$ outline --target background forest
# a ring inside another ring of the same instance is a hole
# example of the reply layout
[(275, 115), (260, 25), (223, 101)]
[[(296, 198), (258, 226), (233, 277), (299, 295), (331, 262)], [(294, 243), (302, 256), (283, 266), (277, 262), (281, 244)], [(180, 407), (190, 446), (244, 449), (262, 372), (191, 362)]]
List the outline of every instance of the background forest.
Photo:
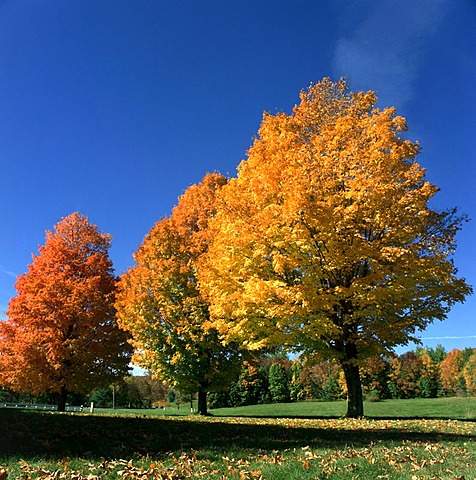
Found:
[[(398, 356), (369, 358), (361, 371), (365, 401), (375, 401), (391, 399), (428, 398), (476, 395), (476, 348), (454, 349), (448, 352), (440, 345), (435, 348), (420, 347)], [(209, 408), (216, 408), (263, 404), (318, 400), (322, 401), (341, 400), (346, 398), (346, 387), (341, 370), (335, 362), (327, 361), (320, 362), (302, 358), (291, 359), (266, 355), (243, 363), (238, 377), (222, 390), (208, 394)], [(175, 390), (148, 374), (124, 377), (113, 385), (93, 390), (87, 395), (69, 395), (68, 400), (71, 405), (87, 405), (93, 401), (96, 407), (137, 408), (189, 408), (190, 401), (195, 399), (196, 395)], [(50, 403), (55, 401), (50, 395), (36, 396), (26, 393), (16, 393), (5, 388), (0, 391), (0, 403)]]

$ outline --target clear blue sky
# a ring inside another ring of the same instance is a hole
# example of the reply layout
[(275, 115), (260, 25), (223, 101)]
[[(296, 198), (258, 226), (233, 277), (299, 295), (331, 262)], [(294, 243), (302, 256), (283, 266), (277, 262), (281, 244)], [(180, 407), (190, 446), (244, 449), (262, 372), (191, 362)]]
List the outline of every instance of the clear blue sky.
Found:
[[(335, 80), (345, 74), (352, 89), (377, 90), (381, 107), (395, 105), (399, 114), (408, 118), (409, 136), (422, 144), (420, 163), (427, 168), (428, 179), (442, 188), (433, 205), (438, 208), (458, 206), (473, 219), (458, 236), (459, 249), (454, 259), (462, 276), (476, 285), (475, 239), (476, 235), (476, 158), (476, 4), (474, 0), (327, 1), (273, 0), (0, 0), (0, 311), (4, 311), (14, 291), (15, 276), (26, 271), (32, 255), (44, 241), (44, 232), (70, 213), (78, 210), (114, 238), (111, 256), (118, 274), (132, 264), (132, 254), (157, 219), (169, 214), (179, 195), (207, 172), (216, 170), (233, 177), (259, 126), (263, 111), (290, 111), (302, 89), (328, 75)], [(441, 343), (448, 349), (476, 345), (476, 298), (469, 298), (466, 303), (453, 309), (447, 321), (434, 324), (421, 334), (425, 345)]]

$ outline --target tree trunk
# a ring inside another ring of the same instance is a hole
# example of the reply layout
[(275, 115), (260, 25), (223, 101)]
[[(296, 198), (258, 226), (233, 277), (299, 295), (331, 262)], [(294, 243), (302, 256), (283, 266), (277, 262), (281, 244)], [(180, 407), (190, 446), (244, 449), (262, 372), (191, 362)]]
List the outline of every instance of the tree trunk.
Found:
[(66, 388), (62, 386), (59, 393), (58, 404), (58, 411), (62, 412), (66, 411), (66, 404), (68, 392)]
[(358, 356), (357, 346), (351, 341), (346, 341), (343, 345), (343, 358), (341, 364), (343, 368), (348, 392), (348, 405), (346, 417), (351, 418), (360, 418), (364, 415), (362, 390), (359, 367), (357, 362)]
[(344, 371), (348, 394), (348, 405), (346, 417), (351, 418), (360, 418), (364, 416), (363, 403), (363, 398), (359, 367), (349, 362), (345, 362), (342, 364)]
[(198, 414), (200, 415), (204, 415), (204, 416), (208, 415), (207, 404), (207, 392), (205, 388), (199, 387), (198, 396)]

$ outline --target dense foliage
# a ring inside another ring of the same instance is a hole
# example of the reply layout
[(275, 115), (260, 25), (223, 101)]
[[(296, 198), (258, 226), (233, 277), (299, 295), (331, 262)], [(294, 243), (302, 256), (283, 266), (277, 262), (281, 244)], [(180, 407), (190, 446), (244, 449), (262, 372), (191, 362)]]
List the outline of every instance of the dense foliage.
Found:
[(119, 285), (119, 292), (116, 304), (119, 324), (131, 333), (136, 351), (135, 363), (153, 372), (166, 382), (183, 393), (199, 393), (199, 413), (207, 414), (207, 393), (221, 387), (230, 381), (230, 376), (238, 373), (241, 356), (239, 349), (232, 343), (223, 345), (216, 329), (211, 326), (209, 319), (209, 307), (207, 299), (201, 294), (197, 280), (201, 258), (207, 251), (214, 234), (207, 226), (215, 211), (216, 195), (226, 182), (225, 178), (218, 174), (207, 174), (199, 184), (189, 187), (173, 210), (171, 216), (158, 221), (149, 233), (134, 256), (137, 264), (122, 276)]
[[(476, 360), (476, 349), (452, 350), (447, 354), (442, 346), (434, 348), (418, 348), (400, 355), (376, 356), (367, 359), (361, 366), (361, 373), (364, 398), (370, 401), (378, 401), (386, 399), (432, 398), (450, 396), (469, 396), (476, 395), (476, 386), (474, 379)], [(341, 370), (337, 362), (328, 360), (317, 360), (310, 358), (298, 358), (291, 362), (276, 358), (262, 357), (251, 363), (244, 363), (239, 379), (227, 390), (210, 397), (212, 407), (255, 405), (255, 404), (318, 400), (326, 401), (343, 399), (347, 397), (346, 383)], [(454, 359), (462, 360), (455, 363)]]
[(58, 222), (53, 232), (46, 232), (46, 241), (28, 267), (28, 272), (18, 277), (16, 284), (17, 296), (11, 299), (7, 312), (7, 320), (0, 323), (0, 383), (15, 391), (38, 395), (47, 393), (56, 395), (59, 409), (64, 410), (68, 393), (85, 393), (93, 387), (107, 385), (127, 372), (131, 353), (126, 334), (117, 325), (114, 306), (116, 283), (108, 253), (110, 236), (103, 233), (85, 217), (76, 212)]
[(425, 170), (415, 161), (420, 145), (402, 137), (407, 128), (404, 119), (396, 115), (395, 108), (378, 109), (374, 92), (351, 92), (343, 80), (336, 83), (325, 79), (301, 93), (301, 101), (290, 114), (264, 115), (258, 136), (239, 167), (238, 176), (223, 187), (213, 225), (217, 232), (207, 255), (206, 268), (201, 270), (202, 287), (209, 295), (213, 323), (228, 339), (242, 342), (251, 349), (283, 346), (310, 353), (317, 352), (338, 363), (344, 372), (349, 401), (347, 414), (351, 417), (363, 416), (360, 364), (367, 358), (391, 351), (394, 346), (411, 341), (417, 331), (436, 319), (443, 320), (454, 303), (462, 302), (472, 289), (458, 275), (452, 260), (456, 234), (465, 219), (454, 210), (435, 211), (428, 204), (438, 189), (425, 179)]

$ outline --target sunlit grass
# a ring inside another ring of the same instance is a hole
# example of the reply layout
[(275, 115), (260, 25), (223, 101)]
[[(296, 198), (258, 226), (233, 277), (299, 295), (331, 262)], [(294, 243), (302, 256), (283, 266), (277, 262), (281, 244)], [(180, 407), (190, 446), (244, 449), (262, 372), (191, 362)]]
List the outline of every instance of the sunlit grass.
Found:
[[(446, 398), (397, 400), (388, 400), (377, 402), (364, 402), (365, 417), (373, 418), (438, 418), (449, 419), (476, 420), (476, 397), (450, 397)], [(346, 401), (336, 401), (332, 402), (307, 402), (276, 404), (257, 405), (241, 407), (214, 409), (209, 412), (214, 416), (225, 417), (229, 416), (262, 417), (298, 417), (313, 418), (332, 417), (339, 418), (345, 415), (347, 407)], [(182, 406), (178, 410), (175, 405), (164, 409), (96, 409), (95, 414), (105, 414), (143, 416), (177, 416), (190, 415), (190, 406)]]
[[(375, 402), (364, 402), (365, 417), (378, 418), (432, 418), (461, 419), (465, 420), (476, 419), (476, 397), (447, 397), (449, 398), (390, 400)], [(213, 415), (220, 416), (252, 416), (275, 417), (341, 417), (345, 415), (347, 408), (346, 401), (336, 402), (307, 402), (280, 404), (272, 404), (220, 409), (212, 410)]]

